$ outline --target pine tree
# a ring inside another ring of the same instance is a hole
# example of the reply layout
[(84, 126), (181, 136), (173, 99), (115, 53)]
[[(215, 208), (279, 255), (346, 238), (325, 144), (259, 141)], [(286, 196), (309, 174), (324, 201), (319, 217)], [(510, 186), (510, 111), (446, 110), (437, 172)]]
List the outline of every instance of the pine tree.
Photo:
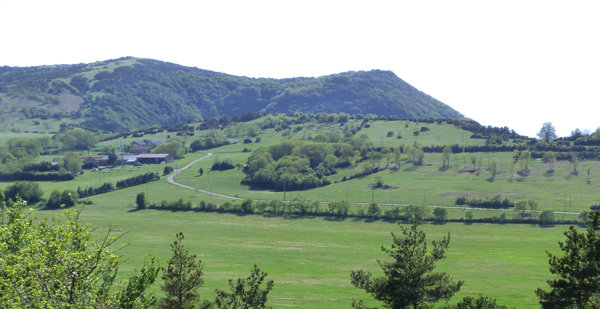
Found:
[(266, 306), (267, 296), (274, 285), (273, 280), (267, 280), (264, 288), (261, 287), (267, 275), (255, 265), (250, 276), (244, 279), (238, 279), (235, 283), (230, 278), (229, 282), (230, 292), (216, 289), (217, 296), (215, 303), (218, 308), (225, 308), (240, 309), (253, 308), (257, 309), (262, 308), (271, 308)]
[[(428, 252), (425, 232), (417, 229), (419, 223), (415, 220), (410, 228), (400, 226), (402, 235), (398, 236), (392, 233), (393, 242), (391, 248), (384, 247), (380, 248), (394, 260), (390, 261), (377, 261), (384, 272), (384, 277), (372, 278), (372, 274), (361, 270), (351, 272), (351, 283), (355, 286), (364, 290), (378, 300), (383, 302), (386, 308), (391, 308), (395, 309), (412, 307), (416, 309), (422, 303), (434, 303), (443, 299), (448, 299), (459, 290), (463, 283), (462, 281), (454, 282), (450, 276), (445, 273), (434, 273), (435, 263), (445, 257), (445, 253), (450, 241), (450, 234), (439, 241), (432, 241), (433, 248)], [(353, 303), (355, 307), (364, 308), (364, 304), (360, 301)]]
[(558, 243), (563, 254), (559, 256), (548, 253), (549, 257), (550, 272), (559, 277), (546, 281), (552, 290), (548, 291), (536, 289), (542, 308), (597, 308), (597, 302), (600, 297), (600, 211), (591, 211), (587, 223), (587, 233), (582, 233), (572, 226), (564, 233), (567, 241)]
[(202, 277), (203, 273), (200, 259), (194, 254), (190, 254), (184, 247), (182, 242), (184, 238), (184, 234), (180, 232), (176, 235), (177, 239), (171, 244), (172, 256), (168, 263), (167, 267), (163, 269), (163, 277), (164, 283), (160, 288), (165, 292), (166, 296), (161, 301), (159, 308), (181, 309), (188, 308), (204, 308), (211, 303), (205, 302), (200, 306), (200, 296), (197, 290), (204, 282)]

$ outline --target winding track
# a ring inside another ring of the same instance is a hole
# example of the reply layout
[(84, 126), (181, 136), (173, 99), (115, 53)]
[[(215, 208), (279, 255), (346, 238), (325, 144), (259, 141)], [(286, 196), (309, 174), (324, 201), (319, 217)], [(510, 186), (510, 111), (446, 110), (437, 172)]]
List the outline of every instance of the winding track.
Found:
[(207, 153), (207, 155), (203, 157), (191, 162), (185, 166), (179, 169), (177, 169), (167, 178), (167, 182), (180, 187), (199, 192), (223, 198), (235, 200), (243, 200), (243, 199), (231, 196), (220, 194), (199, 189), (195, 188), (182, 184), (178, 183), (173, 180), (175, 176), (176, 176), (181, 172), (189, 168), (196, 163), (209, 157), (213, 155), (212, 153)]
[[(235, 200), (244, 200), (244, 199), (236, 197), (221, 194), (191, 187), (183, 184), (178, 183), (173, 180), (179, 173), (189, 168), (196, 163), (209, 157), (213, 155), (212, 153), (207, 153), (207, 155), (194, 161), (179, 169), (176, 169), (172, 175), (168, 176), (167, 181), (172, 184), (187, 189), (223, 198)], [(479, 208), (469, 207), (451, 206), (431, 205), (427, 205), (427, 207), (434, 208), (440, 207), (442, 208), (455, 209), (478, 210), (493, 211), (498, 209)], [(390, 206), (408, 206), (408, 204), (392, 203), (379, 203), (379, 205)], [(555, 210), (554, 214), (570, 214), (575, 215), (580, 214), (576, 212), (556, 211)], [(353, 204), (362, 204), (367, 205), (370, 203), (362, 202), (350, 203)], [(506, 209), (506, 211), (516, 211), (518, 210), (512, 209)], [(318, 201), (321, 203), (328, 203), (325, 201)], [(542, 212), (537, 210), (534, 212)]]

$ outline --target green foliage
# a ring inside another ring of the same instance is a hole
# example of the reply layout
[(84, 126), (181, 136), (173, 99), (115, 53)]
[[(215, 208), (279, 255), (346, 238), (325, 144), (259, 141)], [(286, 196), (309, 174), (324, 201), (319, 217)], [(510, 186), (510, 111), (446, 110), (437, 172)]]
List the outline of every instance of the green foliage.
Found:
[(433, 212), (433, 213), (435, 220), (439, 223), (443, 223), (445, 220), (448, 214), (448, 212), (446, 208), (436, 207)]
[[(79, 113), (84, 115), (83, 125), (89, 129), (115, 132), (140, 127), (148, 127), (154, 124), (166, 125), (190, 122), (201, 117), (214, 117), (240, 114), (251, 111), (263, 111), (267, 113), (287, 113), (291, 111), (337, 113), (344, 112), (338, 117), (323, 117), (323, 121), (342, 123), (348, 122), (348, 114), (366, 114), (387, 115), (405, 118), (461, 118), (460, 114), (445, 104), (419, 91), (389, 71), (348, 72), (315, 78), (272, 79), (266, 78), (252, 79), (181, 66), (149, 59), (122, 58), (86, 65), (67, 65), (25, 68), (4, 68), (0, 77), (0, 89), (6, 89), (11, 96), (35, 96), (45, 101), (58, 103), (61, 99), (58, 95), (66, 90), (86, 100)], [(29, 113), (29, 116), (48, 117), (48, 113)], [(250, 137), (257, 133), (248, 132)], [(69, 85), (62, 80), (70, 80)]]
[(41, 200), (43, 192), (38, 184), (34, 182), (24, 181), (20, 181), (14, 183), (6, 188), (4, 193), (6, 200), (12, 199), (14, 202), (19, 197), (26, 201), (30, 204), (34, 204)]
[(450, 146), (445, 146), (442, 151), (443, 161), (442, 167), (446, 167), (450, 165), (450, 155), (452, 154), (452, 150)]
[(551, 122), (547, 122), (543, 124), (541, 129), (540, 130), (537, 134), (538, 138), (539, 138), (547, 142), (554, 140), (557, 138), (556, 131), (554, 127)]
[[(217, 308), (245, 309), (254, 308), (258, 309), (265, 308), (272, 308), (266, 305), (268, 293), (270, 292), (274, 285), (273, 280), (268, 280), (265, 282), (266, 274), (255, 265), (249, 277), (242, 279), (240, 278), (235, 282), (229, 278), (229, 291), (216, 289), (216, 297), (215, 304)], [(263, 287), (263, 282), (265, 283)]]
[(232, 160), (228, 158), (221, 160), (220, 160), (217, 158), (215, 158), (215, 160), (211, 168), (211, 170), (216, 171), (221, 171), (225, 170), (234, 169), (235, 167)]
[(94, 147), (97, 142), (97, 138), (93, 133), (80, 128), (77, 128), (60, 133), (55, 137), (62, 143), (63, 149), (68, 150), (90, 150)]
[(163, 175), (167, 175), (173, 172), (174, 170), (175, 169), (171, 166), (168, 165), (164, 167), (163, 171)]
[(571, 226), (564, 234), (567, 240), (558, 243), (562, 252), (561, 256), (548, 253), (549, 258), (550, 272), (557, 278), (546, 281), (551, 289), (548, 291), (537, 288), (536, 293), (540, 299), (540, 303), (543, 308), (597, 308), (597, 301), (600, 296), (600, 211), (591, 211), (587, 223), (587, 229), (585, 233), (579, 232), (577, 228)]
[(67, 152), (63, 157), (62, 162), (62, 166), (74, 176), (78, 175), (83, 163), (83, 161), (80, 156), (76, 153), (72, 152)]
[(371, 202), (368, 207), (367, 210), (367, 214), (368, 216), (376, 218), (380, 216), (381, 214), (381, 209), (376, 202)]
[(163, 284), (161, 288), (165, 293), (165, 297), (159, 303), (159, 308), (175, 308), (179, 309), (188, 308), (202, 308), (207, 304), (206, 302), (199, 307), (200, 297), (197, 289), (204, 284), (203, 271), (201, 265), (201, 260), (197, 258), (195, 254), (191, 254), (184, 248), (183, 243), (184, 236), (181, 232), (176, 235), (177, 239), (171, 244), (172, 256), (168, 263), (166, 268), (163, 268)]
[(351, 272), (351, 283), (356, 287), (364, 290), (378, 300), (383, 302), (386, 308), (406, 308), (411, 307), (416, 308), (421, 304), (438, 302), (439, 300), (448, 299), (455, 293), (459, 291), (463, 281), (454, 282), (450, 276), (445, 273), (439, 273), (433, 272), (438, 261), (444, 259), (450, 240), (450, 234), (439, 241), (432, 241), (432, 250), (427, 250), (426, 234), (418, 229), (418, 222), (414, 221), (410, 228), (399, 225), (402, 235), (398, 236), (392, 233), (393, 242), (391, 248), (381, 247), (382, 251), (391, 257), (391, 261), (378, 261), (384, 274), (382, 277), (372, 278), (372, 273), (361, 270)]
[[(329, 184), (329, 183), (323, 176), (333, 175), (336, 172), (334, 168), (337, 162), (337, 158), (334, 149), (342, 150), (343, 146), (322, 142), (317, 143), (297, 140), (289, 140), (266, 147), (261, 147), (254, 151), (248, 159), (248, 168), (246, 171), (247, 175), (243, 183), (281, 190), (285, 189), (290, 190), (307, 189)], [(341, 151), (339, 156), (344, 156)]]
[(183, 142), (178, 140), (172, 140), (174, 141), (169, 141), (161, 144), (155, 147), (152, 151), (152, 153), (166, 153), (170, 154), (173, 158), (178, 159), (182, 158), (185, 153), (186, 153), (186, 149)]
[(146, 197), (144, 192), (141, 192), (137, 194), (136, 199), (136, 205), (137, 209), (145, 209), (146, 207)]
[(492, 298), (485, 296), (480, 296), (476, 298), (469, 296), (465, 297), (459, 302), (455, 305), (442, 307), (444, 309), (508, 309), (508, 307), (504, 305), (497, 304), (496, 300)]
[(224, 145), (230, 144), (226, 137), (222, 136), (218, 134), (213, 135), (204, 137), (194, 140), (190, 145), (190, 151), (194, 152), (199, 150), (203, 150), (213, 148)]
[(120, 284), (115, 284), (120, 259), (111, 248), (122, 235), (113, 236), (114, 231), (111, 227), (103, 237), (93, 236), (93, 228), (80, 222), (80, 211), (64, 210), (60, 216), (52, 221), (39, 221), (32, 219), (32, 214), (24, 211), (25, 204), (18, 200), (8, 205), (2, 204), (2, 228), (0, 234), (0, 308), (96, 308), (100, 305), (115, 308), (148, 308), (155, 302), (154, 297), (144, 291), (154, 282), (159, 269), (155, 260), (147, 261), (140, 272), (135, 272), (125, 281)]
[(412, 204), (405, 207), (405, 213), (406, 215), (409, 219), (413, 219), (421, 221), (424, 220), (428, 213), (427, 208), (421, 205), (412, 205)]
[(53, 190), (50, 195), (46, 204), (46, 208), (51, 209), (56, 209), (60, 207), (70, 207), (75, 205), (78, 201), (78, 193), (71, 190), (65, 190), (61, 192), (58, 190)]
[(551, 225), (555, 223), (555, 219), (554, 212), (550, 210), (545, 210), (540, 213), (539, 218), (540, 225)]

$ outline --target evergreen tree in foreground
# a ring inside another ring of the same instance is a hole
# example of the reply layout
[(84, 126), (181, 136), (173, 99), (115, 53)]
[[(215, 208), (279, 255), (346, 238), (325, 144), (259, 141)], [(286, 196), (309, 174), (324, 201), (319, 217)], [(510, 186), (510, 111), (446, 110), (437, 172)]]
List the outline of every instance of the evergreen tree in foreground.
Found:
[[(424, 303), (434, 303), (443, 299), (449, 299), (455, 293), (459, 291), (463, 281), (454, 282), (450, 276), (445, 273), (434, 273), (435, 263), (445, 257), (445, 251), (448, 247), (450, 240), (450, 234), (438, 241), (432, 241), (432, 250), (428, 251), (425, 232), (418, 230), (419, 223), (415, 219), (411, 227), (399, 226), (403, 235), (392, 234), (393, 242), (391, 248), (381, 247), (382, 251), (392, 257), (392, 261), (377, 261), (385, 274), (381, 277), (372, 278), (372, 274), (361, 270), (351, 272), (351, 283), (355, 286), (364, 290), (378, 300), (383, 302), (386, 308), (398, 309), (411, 307), (415, 308)], [(354, 301), (353, 307), (364, 307), (363, 303)]]
[(207, 308), (211, 306), (211, 303), (207, 301), (201, 302), (199, 294), (197, 290), (204, 282), (202, 277), (203, 273), (201, 265), (201, 260), (184, 249), (183, 242), (184, 236), (181, 232), (176, 235), (177, 239), (171, 244), (172, 252), (172, 256), (168, 263), (167, 267), (163, 269), (163, 277), (164, 283), (161, 287), (166, 295), (159, 304), (159, 308), (179, 309), (188, 308)]
[(567, 241), (558, 243), (563, 255), (559, 256), (548, 253), (549, 257), (550, 272), (559, 278), (546, 281), (552, 290), (548, 291), (537, 288), (536, 292), (543, 308), (600, 308), (600, 211), (593, 211), (589, 214), (586, 233), (581, 233), (573, 225), (564, 233)]
[(274, 285), (273, 280), (267, 280), (264, 288), (260, 287), (265, 280), (267, 274), (254, 265), (253, 269), (250, 276), (244, 279), (239, 279), (234, 284), (234, 281), (230, 279), (229, 284), (230, 291), (216, 290), (217, 296), (215, 303), (218, 308), (246, 309), (253, 308), (253, 309), (272, 308), (267, 306), (266, 307), (267, 296)]

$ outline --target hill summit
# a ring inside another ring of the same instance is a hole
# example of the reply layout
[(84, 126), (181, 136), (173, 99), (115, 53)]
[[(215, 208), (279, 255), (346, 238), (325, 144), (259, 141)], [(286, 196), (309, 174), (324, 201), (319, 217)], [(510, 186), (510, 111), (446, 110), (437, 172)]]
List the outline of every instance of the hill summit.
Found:
[(310, 113), (325, 113), (372, 114), (410, 119), (421, 118), (462, 118), (461, 114), (434, 98), (418, 90), (398, 77), (393, 72), (380, 70), (348, 72), (313, 78), (304, 77), (281, 79), (241, 77), (149, 59), (127, 57), (87, 64), (60, 65), (29, 67), (0, 67), (0, 105), (6, 117), (10, 115), (31, 118), (70, 118), (79, 125), (88, 129), (116, 132), (154, 125), (167, 125), (248, 112), (279, 113), (303, 112)]

